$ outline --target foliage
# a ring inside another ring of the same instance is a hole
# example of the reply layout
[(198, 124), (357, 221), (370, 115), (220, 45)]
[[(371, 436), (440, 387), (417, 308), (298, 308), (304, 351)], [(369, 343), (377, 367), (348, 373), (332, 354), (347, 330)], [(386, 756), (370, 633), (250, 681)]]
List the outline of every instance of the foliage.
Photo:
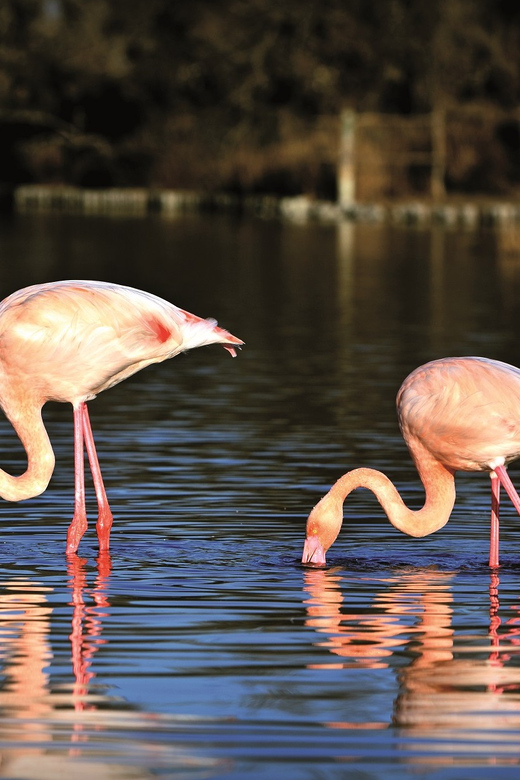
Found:
[(295, 150), (303, 134), (317, 142), (323, 117), (336, 115), (344, 105), (360, 110), (412, 114), (467, 104), (516, 107), (520, 97), (520, 7), (515, 0), (294, 0), (52, 0), (4, 0), (0, 5), (0, 111), (4, 117), (24, 109), (67, 122), (79, 134), (72, 145), (53, 134), (45, 141), (29, 139), (18, 155), (26, 176), (36, 147), (41, 170), (75, 178), (82, 183), (95, 183), (99, 172), (104, 183), (156, 183), (179, 186), (252, 188), (256, 185), (262, 153), (272, 168), (278, 155), (282, 166), (295, 164), (288, 131), (293, 128)]

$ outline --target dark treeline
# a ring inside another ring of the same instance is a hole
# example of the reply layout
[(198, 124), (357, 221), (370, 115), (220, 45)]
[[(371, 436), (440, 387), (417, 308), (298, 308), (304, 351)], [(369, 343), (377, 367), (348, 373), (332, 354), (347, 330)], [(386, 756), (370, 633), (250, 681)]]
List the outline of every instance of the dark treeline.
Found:
[[(317, 180), (303, 140), (314, 139), (314, 148), (331, 135), (328, 123), (344, 107), (373, 112), (415, 114), (467, 105), (513, 110), (520, 104), (520, 3), (514, 0), (257, 0), (2, 0), (0, 7), (0, 98), (2, 154), (0, 180), (69, 181), (87, 186), (148, 184), (175, 187), (281, 190), (305, 188), (305, 177)], [(291, 183), (290, 165), (298, 169), (298, 183)], [(519, 145), (514, 131), (507, 143)], [(332, 151), (323, 157), (332, 166)]]

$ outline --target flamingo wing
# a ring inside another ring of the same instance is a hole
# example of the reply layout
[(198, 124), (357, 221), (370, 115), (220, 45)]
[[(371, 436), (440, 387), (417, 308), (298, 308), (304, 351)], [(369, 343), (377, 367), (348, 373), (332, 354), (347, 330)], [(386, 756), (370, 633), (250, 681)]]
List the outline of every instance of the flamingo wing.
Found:
[(454, 470), (489, 470), (491, 464), (499, 459), (509, 462), (520, 454), (520, 428), (518, 414), (520, 406), (520, 371), (501, 362), (477, 358), (454, 358), (431, 362), (412, 373), (403, 384), (398, 396), (398, 412), (403, 435), (407, 442), (415, 438), (439, 461)]
[(4, 301), (0, 308), (0, 355), (5, 359), (10, 375), (31, 386), (37, 376), (38, 392), (44, 400), (70, 401), (87, 400), (151, 363), (163, 361), (186, 349), (219, 340), (213, 336), (215, 322), (196, 317), (150, 294), (130, 288), (98, 282), (74, 282), (70, 281), (37, 286), (20, 291)]

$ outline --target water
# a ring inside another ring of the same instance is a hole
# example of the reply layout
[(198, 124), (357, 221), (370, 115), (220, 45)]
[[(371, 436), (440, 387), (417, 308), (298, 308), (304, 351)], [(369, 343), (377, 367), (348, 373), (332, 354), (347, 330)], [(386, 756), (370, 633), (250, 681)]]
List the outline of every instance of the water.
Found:
[[(520, 258), (500, 252), (500, 237), (491, 232), (423, 231), (372, 225), (285, 225), (208, 215), (168, 221), (17, 217), (0, 225), (0, 295), (30, 283), (60, 278), (102, 278), (149, 289), (203, 316), (213, 316), (247, 343), (236, 361), (218, 347), (200, 349), (138, 374), (91, 402), (91, 418), (115, 518), (110, 556), (99, 557), (93, 526), (70, 561), (63, 554), (73, 492), (71, 411), (64, 405), (48, 404), (44, 416), (57, 456), (56, 472), (45, 495), (21, 504), (2, 503), (0, 517), (0, 778), (190, 778), (320, 780), (327, 778), (514, 778), (520, 774), (520, 553), (515, 512), (504, 503), (501, 567), (497, 575), (488, 571), (489, 481), (485, 475), (459, 475), (457, 503), (449, 524), (435, 535), (418, 541), (401, 535), (386, 520), (372, 495), (362, 490), (349, 497), (343, 531), (328, 555), (327, 570), (305, 569), (299, 564), (308, 510), (339, 475), (353, 466), (370, 465), (388, 472), (412, 507), (422, 504), (421, 487), (397, 428), (393, 401), (401, 380), (417, 364), (443, 355), (480, 354), (519, 364)], [(6, 421), (0, 421), (0, 463), (13, 474), (24, 470), (24, 456)], [(91, 520), (96, 510), (89, 490)]]

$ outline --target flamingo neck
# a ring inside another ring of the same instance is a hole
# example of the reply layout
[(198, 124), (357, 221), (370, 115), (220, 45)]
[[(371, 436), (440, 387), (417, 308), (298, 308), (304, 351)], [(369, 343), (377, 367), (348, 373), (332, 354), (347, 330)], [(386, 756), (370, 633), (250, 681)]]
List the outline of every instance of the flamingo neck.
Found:
[(455, 500), (455, 486), (453, 473), (440, 464), (434, 469), (419, 468), (419, 472), (425, 491), (425, 502), (421, 509), (413, 510), (406, 506), (395, 486), (387, 476), (379, 471), (367, 468), (359, 468), (347, 473), (336, 482), (328, 495), (334, 494), (336, 500), (340, 499), (342, 503), (353, 489), (363, 487), (372, 490), (393, 526), (405, 534), (415, 537), (427, 536), (443, 527), (449, 519)]
[(21, 441), (27, 456), (27, 469), (22, 475), (15, 477), (0, 468), (0, 496), (9, 501), (19, 501), (34, 497), (44, 492), (50, 480), (54, 469), (55, 459), (51, 444), (42, 420), (41, 407), (32, 407), (18, 408), (14, 414), (6, 409), (6, 414)]
[(415, 537), (421, 537), (431, 534), (444, 526), (449, 519), (455, 500), (454, 472), (441, 464), (425, 450), (419, 451), (419, 445), (409, 446), (425, 491), (425, 501), (423, 507), (417, 510), (411, 510), (404, 503), (398, 491), (389, 478), (381, 472), (370, 468), (358, 468), (347, 473), (337, 480), (330, 490), (313, 509), (309, 516), (307, 523), (306, 543), (307, 548), (304, 552), (304, 560), (324, 560), (324, 554), (338, 536), (343, 520), (343, 504), (348, 495), (354, 490), (361, 487), (372, 490), (393, 526), (402, 532)]

